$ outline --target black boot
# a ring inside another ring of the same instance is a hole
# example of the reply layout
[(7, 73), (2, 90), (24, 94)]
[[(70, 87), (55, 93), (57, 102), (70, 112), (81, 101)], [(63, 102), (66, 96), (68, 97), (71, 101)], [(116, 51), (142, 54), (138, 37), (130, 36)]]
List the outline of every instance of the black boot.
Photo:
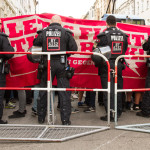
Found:
[(127, 110), (131, 110), (132, 108), (132, 103), (128, 101), (126, 103), (126, 108)]
[(7, 124), (9, 122), (2, 120), (0, 120), (0, 124)]
[[(108, 121), (108, 119), (107, 115), (100, 117), (100, 120), (104, 121)], [(110, 116), (110, 121), (113, 122), (114, 122), (114, 117)]]
[(64, 121), (63, 120), (62, 125), (71, 125), (71, 121)]
[(43, 124), (45, 122), (45, 118), (39, 117), (38, 116), (38, 120), (39, 124)]
[(139, 116), (143, 117), (148, 118), (150, 117), (150, 114), (145, 113), (142, 111), (138, 112), (137, 111), (136, 115)]
[(22, 112), (22, 113), (18, 111), (16, 111), (12, 113), (14, 114), (7, 117), (11, 118), (9, 119), (18, 118), (25, 117), (25, 112)]

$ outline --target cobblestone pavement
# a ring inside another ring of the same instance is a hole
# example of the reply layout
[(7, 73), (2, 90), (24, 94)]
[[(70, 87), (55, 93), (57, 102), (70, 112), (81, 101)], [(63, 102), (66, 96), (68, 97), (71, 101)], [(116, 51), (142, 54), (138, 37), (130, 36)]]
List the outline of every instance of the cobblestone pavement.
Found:
[[(149, 150), (150, 148), (150, 134), (148, 133), (136, 132), (134, 131), (118, 130), (114, 128), (114, 123), (111, 123), (111, 129), (109, 130), (104, 131), (84, 136), (70, 140), (62, 142), (20, 142), (4, 141), (0, 141), (0, 150), (42, 150), (76, 150)], [(107, 126), (107, 122), (104, 122), (99, 119), (100, 116), (105, 115), (104, 108), (103, 106), (99, 106), (97, 102), (97, 97), (96, 99), (96, 112), (89, 113), (85, 113), (83, 112), (84, 108), (78, 108), (77, 105), (77, 100), (73, 101), (72, 104), (75, 108), (79, 109), (80, 113), (73, 114), (71, 115), (71, 119), (72, 125), (91, 126)], [(16, 109), (5, 109), (4, 112), (4, 116), (3, 118), (8, 120), (9, 124), (38, 124), (37, 119), (37, 117), (33, 117), (31, 111), (31, 109), (32, 105), (27, 105), (27, 113), (26, 117), (15, 119), (8, 119), (8, 116), (11, 115), (14, 110), (17, 110), (17, 106)], [(136, 116), (136, 112), (132, 111), (127, 111), (123, 113), (121, 117), (118, 121), (118, 125), (138, 124), (143, 123), (148, 123), (150, 122), (150, 118), (144, 118)], [(59, 111), (55, 110), (56, 118), (56, 122), (55, 124), (59, 125), (61, 124)], [(57, 96), (55, 96), (55, 109), (57, 105)], [(18, 101), (16, 104), (17, 105), (18, 105)]]

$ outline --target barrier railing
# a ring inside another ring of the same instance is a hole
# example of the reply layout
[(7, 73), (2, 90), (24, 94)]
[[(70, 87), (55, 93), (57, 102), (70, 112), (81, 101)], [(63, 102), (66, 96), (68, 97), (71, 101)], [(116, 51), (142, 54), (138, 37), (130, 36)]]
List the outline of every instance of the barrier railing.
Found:
[[(138, 126), (143, 126), (142, 125), (143, 124), (129, 125), (128, 125), (120, 127), (118, 126), (117, 113), (117, 93), (120, 92), (135, 92), (139, 91), (142, 92), (146, 91), (150, 91), (150, 88), (146, 88), (132, 89), (117, 89), (117, 66), (119, 59), (127, 57), (128, 58), (140, 57), (145, 58), (150, 58), (150, 55), (121, 55), (118, 57), (117, 58), (115, 62), (115, 93), (114, 97), (115, 103), (115, 127), (119, 129), (131, 130), (136, 131), (149, 132), (150, 132), (150, 131), (148, 131), (149, 129), (146, 131), (146, 130), (141, 129), (141, 127), (140, 128), (139, 130)], [(145, 128), (145, 126), (149, 126), (147, 127), (149, 128), (150, 124), (144, 124), (143, 127)]]
[[(52, 112), (52, 124), (54, 124), (54, 108), (53, 99), (53, 95), (52, 91), (103, 91), (108, 92), (108, 108), (107, 112), (108, 118), (108, 125), (110, 125), (110, 65), (108, 59), (103, 55), (98, 53), (92, 52), (81, 52), (68, 51), (64, 52), (0, 52), (0, 54), (31, 54), (42, 55), (46, 55), (48, 56), (47, 65), (47, 88), (28, 88), (10, 87), (0, 87), (0, 90), (46, 90), (47, 92), (47, 116), (48, 124), (51, 124), (49, 112), (50, 112), (50, 104), (51, 102)], [(51, 72), (50, 61), (51, 55), (62, 55), (65, 54), (74, 54), (91, 55), (96, 55), (101, 57), (106, 61), (108, 68), (108, 88), (106, 89), (89, 89), (67, 88), (52, 88), (52, 81), (50, 80), (51, 76)], [(50, 99), (51, 101), (48, 100)]]
[[(110, 116), (110, 66), (109, 62), (106, 57), (101, 54), (96, 53), (92, 52), (51, 52), (53, 53), (47, 52), (0, 52), (0, 54), (30, 54), (43, 55), (47, 55), (48, 57), (47, 66), (47, 87), (45, 88), (30, 88), (10, 87), (0, 87), (0, 90), (37, 90), (41, 91), (43, 90), (47, 91), (47, 121), (48, 125), (16, 125), (7, 124), (9, 125), (0, 125), (0, 132), (1, 130), (0, 140), (16, 140), (35, 141), (62, 141), (66, 140), (85, 135), (105, 130), (109, 129), (109, 127), (102, 126), (68, 126), (54, 125), (54, 110), (53, 97), (53, 92), (51, 91), (103, 91), (108, 92), (108, 114), (106, 115)], [(51, 73), (50, 61), (51, 55), (61, 55), (63, 54), (72, 54), (93, 55), (97, 55), (101, 57), (106, 61), (108, 68), (108, 88), (106, 89), (85, 89), (79, 88), (81, 89), (75, 88), (52, 88)], [(50, 105), (51, 103), (52, 117), (53, 118), (50, 118)], [(108, 123), (107, 121), (108, 126), (110, 125), (110, 119), (108, 119)]]

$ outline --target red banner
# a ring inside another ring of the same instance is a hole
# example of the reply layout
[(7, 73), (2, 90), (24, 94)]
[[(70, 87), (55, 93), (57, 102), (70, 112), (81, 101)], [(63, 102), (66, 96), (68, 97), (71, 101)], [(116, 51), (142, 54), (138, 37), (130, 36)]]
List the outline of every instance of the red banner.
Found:
[[(51, 19), (54, 14), (42, 14), (40, 15), (30, 15), (22, 16), (7, 18), (2, 19), (3, 26), (5, 33), (9, 35), (9, 39), (16, 52), (25, 52), (32, 46), (34, 38), (37, 36), (37, 31), (49, 25), (51, 21)], [(96, 35), (105, 30), (106, 26), (105, 21), (87, 20), (77, 19), (61, 16), (62, 22), (62, 26), (69, 29), (73, 31), (75, 40), (76, 40), (78, 47), (78, 51), (85, 52), (92, 52), (93, 43), (96, 38)], [(75, 68), (75, 74), (70, 82), (72, 87), (78, 87), (97, 88), (101, 87), (100, 82), (100, 78), (98, 75), (98, 69), (94, 65), (90, 57), (91, 56), (75, 54), (69, 58), (70, 65)], [(26, 55), (20, 55), (16, 54), (11, 60), (9, 60), (11, 67), (10, 73), (7, 77), (7, 86), (21, 87), (34, 85), (38, 83), (37, 76), (37, 68), (38, 64), (34, 64), (28, 61)], [(146, 59), (142, 58), (127, 58), (126, 59), (129, 65), (129, 68), (127, 68), (123, 71), (124, 83), (124, 88), (141, 88), (145, 87), (145, 79), (147, 72), (146, 63)], [(134, 25), (117, 23), (117, 27), (119, 28), (124, 32), (129, 35), (128, 41), (129, 45), (127, 50), (126, 55), (146, 55), (142, 48), (141, 44), (142, 40), (147, 39), (150, 31), (150, 27), (146, 26)]]

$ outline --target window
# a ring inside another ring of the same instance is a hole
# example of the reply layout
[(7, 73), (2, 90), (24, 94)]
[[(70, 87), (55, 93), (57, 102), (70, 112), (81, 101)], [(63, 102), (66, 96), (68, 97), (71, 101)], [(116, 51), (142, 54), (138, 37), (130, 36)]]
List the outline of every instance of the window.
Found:
[(141, 3), (141, 12), (145, 11), (144, 10), (144, 0), (142, 0)]
[(137, 13), (139, 16), (139, 2), (137, 2)]
[(150, 0), (147, 0), (147, 9), (149, 9), (149, 3), (150, 5), (149, 1)]
[(131, 14), (134, 14), (134, 9), (135, 9), (133, 4), (131, 7)]

